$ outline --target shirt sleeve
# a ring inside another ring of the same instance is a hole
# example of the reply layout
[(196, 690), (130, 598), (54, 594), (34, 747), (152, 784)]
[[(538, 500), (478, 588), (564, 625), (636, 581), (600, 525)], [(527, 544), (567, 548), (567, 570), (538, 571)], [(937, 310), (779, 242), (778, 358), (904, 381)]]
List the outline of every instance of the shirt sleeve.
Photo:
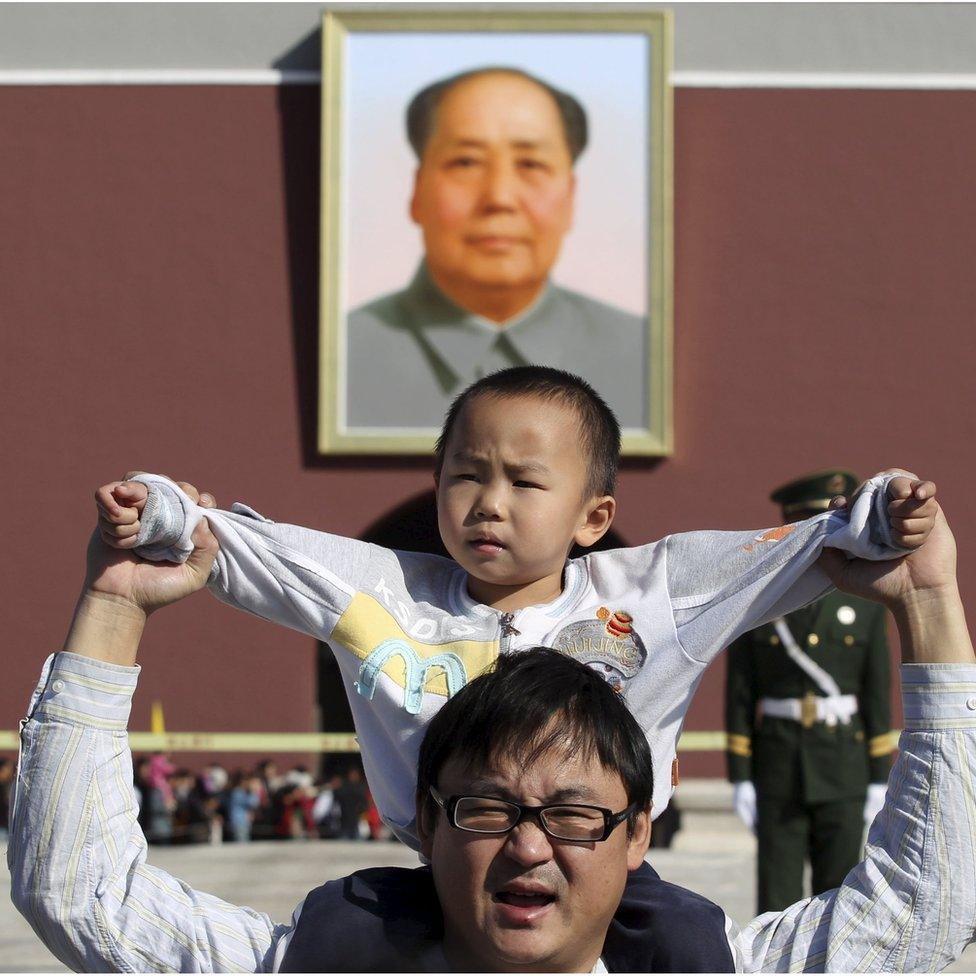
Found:
[(906, 551), (893, 545), (887, 511), (887, 486), (893, 475), (883, 475), (867, 481), (848, 511), (831, 511), (807, 520), (756, 532), (703, 531), (674, 535), (667, 538), (668, 591), (679, 641), (687, 656), (704, 665), (743, 633), (815, 601), (831, 590), (830, 580), (816, 563), (824, 548), (837, 548), (852, 557), (880, 560), (903, 556)]
[(184, 562), (193, 549), (191, 535), (205, 516), (220, 546), (208, 586), (221, 601), (322, 640), (328, 640), (371, 565), (375, 567), (383, 559), (392, 560), (391, 552), (361, 541), (267, 519), (239, 502), (228, 511), (205, 509), (195, 504), (167, 477), (143, 473), (132, 478), (150, 488), (142, 519), (136, 552), (146, 560)]
[(976, 665), (903, 665), (902, 678), (905, 724), (884, 807), (872, 825), (862, 861), (849, 873), (839, 888), (797, 903), (782, 912), (760, 915), (736, 936), (737, 957), (745, 971), (937, 972), (953, 962), (976, 935), (976, 847), (973, 842), (976, 820)]
[(875, 618), (871, 631), (859, 696), (868, 758), (870, 783), (885, 784), (890, 772), (895, 743), (890, 724), (891, 665), (890, 652), (887, 637), (887, 613), (881, 606), (875, 605)]
[(48, 658), (21, 728), (21, 751), (11, 817), (8, 851), (12, 899), (42, 941), (61, 962), (78, 972), (265, 972), (272, 966), (276, 945), (288, 930), (261, 913), (232, 905), (195, 889), (146, 863), (147, 843), (138, 824), (131, 755), (125, 731), (139, 668), (116, 666), (66, 652)]

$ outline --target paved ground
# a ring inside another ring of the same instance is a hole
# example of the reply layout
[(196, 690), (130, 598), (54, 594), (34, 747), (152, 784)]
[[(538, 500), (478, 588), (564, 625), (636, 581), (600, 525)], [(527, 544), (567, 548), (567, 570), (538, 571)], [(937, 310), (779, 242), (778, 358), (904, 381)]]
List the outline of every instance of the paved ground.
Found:
[[(245, 846), (158, 848), (152, 851), (152, 861), (197, 888), (268, 913), (276, 920), (286, 921), (299, 898), (313, 886), (365, 866), (388, 864), (412, 866), (417, 863), (412, 853), (397, 843), (299, 842), (260, 842)], [(681, 794), (685, 803), (684, 826), (671, 850), (653, 852), (652, 861), (664, 878), (704, 893), (725, 908), (741, 924), (752, 918), (755, 894), (754, 871), (755, 843), (728, 808), (723, 789), (698, 789), (690, 782), (682, 785)], [(9, 879), (4, 858), (0, 873), (0, 972), (65, 972), (9, 903)], [(950, 972), (976, 972), (976, 948), (971, 947)]]

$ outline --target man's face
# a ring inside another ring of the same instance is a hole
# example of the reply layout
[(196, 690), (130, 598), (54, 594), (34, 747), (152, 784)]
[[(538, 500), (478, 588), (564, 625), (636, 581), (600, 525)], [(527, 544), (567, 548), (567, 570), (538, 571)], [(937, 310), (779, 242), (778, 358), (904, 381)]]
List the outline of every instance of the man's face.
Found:
[(468, 588), (473, 598), (490, 605), (517, 590), (522, 607), (551, 600), (561, 592), (563, 568), (572, 542), (591, 546), (611, 523), (614, 499), (584, 496), (588, 474), (576, 412), (565, 404), (524, 396), (497, 397), (485, 395), (469, 401), (458, 416), (445, 449), (443, 466), (437, 483), (438, 526), (447, 551), (469, 573)]
[(519, 76), (495, 72), (457, 83), (443, 98), (436, 111), (433, 130), (418, 167), (410, 212), (413, 220), (421, 227), (429, 267), (436, 282), (449, 289), (522, 289), (544, 283), (558, 256), (562, 239), (571, 226), (574, 191), (572, 163), (557, 105), (543, 88)]
[[(635, 832), (628, 836), (626, 823), (619, 825), (605, 842), (574, 842), (552, 839), (531, 816), (505, 835), (481, 835), (453, 828), (439, 809), (433, 824), (421, 817), (421, 847), (430, 860), (445, 923), (445, 952), (453, 966), (479, 970), (536, 971), (590, 971), (600, 954), (608, 925), (621, 899), (628, 871), (638, 868), (644, 856), (649, 836), (648, 814), (639, 815)], [(487, 770), (470, 770), (451, 759), (441, 772), (437, 786), (442, 795), (484, 795), (532, 805), (566, 802), (602, 806), (617, 812), (628, 807), (627, 793), (618, 774), (605, 770), (596, 758), (583, 759), (557, 747), (526, 768), (517, 761), (500, 761)]]

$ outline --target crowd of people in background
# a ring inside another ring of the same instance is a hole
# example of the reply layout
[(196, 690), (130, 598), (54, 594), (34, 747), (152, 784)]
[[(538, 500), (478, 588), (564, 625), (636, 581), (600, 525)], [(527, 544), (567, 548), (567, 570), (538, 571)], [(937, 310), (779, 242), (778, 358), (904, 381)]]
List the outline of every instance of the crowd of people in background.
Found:
[[(177, 766), (163, 753), (134, 758), (134, 782), (140, 809), (140, 824), (150, 844), (246, 842), (251, 840), (304, 839), (382, 840), (395, 839), (380, 817), (359, 764), (353, 764), (318, 779), (300, 764), (280, 774), (274, 761), (266, 758), (249, 769), (238, 768), (231, 773), (219, 763), (208, 764), (201, 774)], [(7, 838), (10, 793), (15, 767), (13, 760), (0, 757), (0, 844)], [(670, 847), (674, 833), (680, 828), (680, 814), (674, 802), (656, 824), (651, 846)]]
[(303, 839), (386, 840), (393, 836), (380, 818), (360, 767), (354, 764), (328, 776), (316, 778), (303, 766), (297, 765), (280, 774), (275, 761), (266, 759), (249, 769), (239, 768), (231, 772), (218, 763), (210, 763), (200, 774), (176, 766), (162, 752), (134, 759), (134, 783), (140, 805), (140, 823), (150, 844), (245, 842), (252, 840)]

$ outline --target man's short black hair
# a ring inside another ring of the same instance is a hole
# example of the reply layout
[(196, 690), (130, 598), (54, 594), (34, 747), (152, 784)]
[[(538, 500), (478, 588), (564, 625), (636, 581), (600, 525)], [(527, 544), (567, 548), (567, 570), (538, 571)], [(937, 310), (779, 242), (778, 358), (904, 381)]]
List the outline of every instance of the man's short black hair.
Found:
[[(442, 707), (428, 726), (419, 754), (417, 793), (419, 805), (429, 804), (429, 788), (437, 785), (442, 768), (452, 759), (473, 770), (486, 771), (501, 756), (527, 767), (552, 749), (586, 758), (596, 757), (604, 769), (619, 775), (627, 794), (628, 804), (637, 804), (638, 812), (649, 808), (653, 793), (653, 772), (651, 752), (645, 735), (621, 696), (592, 668), (551, 648), (540, 647), (499, 657), (492, 669), (475, 678)], [(636, 814), (629, 819), (628, 829), (633, 830)]]
[(406, 118), (407, 137), (418, 159), (422, 159), (424, 151), (434, 128), (436, 111), (441, 101), (451, 88), (463, 81), (482, 75), (500, 73), (521, 77), (541, 87), (554, 101), (560, 116), (567, 145), (574, 164), (586, 147), (588, 139), (588, 126), (586, 113), (582, 105), (575, 97), (520, 69), (502, 66), (488, 66), (462, 72), (428, 85), (414, 96), (407, 109)]
[(620, 426), (612, 410), (590, 384), (577, 375), (550, 367), (530, 365), (499, 370), (473, 383), (457, 396), (450, 407), (435, 446), (435, 474), (439, 478), (445, 459), (445, 453), (451, 432), (463, 407), (478, 396), (509, 397), (534, 396), (543, 400), (560, 402), (574, 409), (579, 421), (582, 447), (588, 462), (587, 496), (614, 495), (616, 488), (616, 479), (620, 453)]

